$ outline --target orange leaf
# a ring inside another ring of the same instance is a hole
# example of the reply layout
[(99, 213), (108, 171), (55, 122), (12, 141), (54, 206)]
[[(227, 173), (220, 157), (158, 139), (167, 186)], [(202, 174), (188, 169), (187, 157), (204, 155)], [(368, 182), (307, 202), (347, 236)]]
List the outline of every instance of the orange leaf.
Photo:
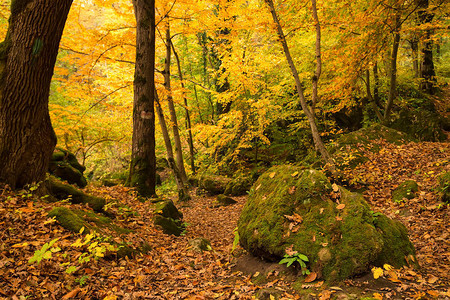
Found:
[(79, 288), (75, 288), (75, 289), (63, 296), (62, 299), (64, 299), (64, 300), (72, 298), (76, 296), (81, 289)]
[(345, 204), (341, 203), (342, 204), (339, 204), (336, 208), (339, 210), (341, 210), (345, 208)]
[(312, 272), (306, 277), (304, 282), (309, 283), (314, 281), (317, 277), (317, 273), (313, 272)]

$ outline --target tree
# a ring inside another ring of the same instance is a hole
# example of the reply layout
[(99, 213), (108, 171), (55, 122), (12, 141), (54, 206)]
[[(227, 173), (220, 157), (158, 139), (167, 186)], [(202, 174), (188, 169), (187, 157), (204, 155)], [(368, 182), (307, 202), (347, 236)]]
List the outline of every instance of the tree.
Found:
[(154, 78), (155, 56), (155, 0), (133, 0), (133, 3), (137, 25), (136, 34), (136, 56), (134, 86), (133, 127), (132, 148), (132, 157), (130, 169), (130, 185), (136, 187), (139, 195), (149, 197), (155, 195), (156, 175), (155, 140), (155, 117), (154, 113), (155, 83)]
[[(271, 14), (276, 27), (280, 43), (281, 43), (287, 60), (296, 84), (296, 89), (300, 99), (300, 103), (303, 110), (306, 115), (310, 125), (315, 146), (321, 155), (325, 163), (327, 163), (333, 172), (335, 168), (334, 162), (324, 145), (322, 141), (314, 119), (314, 113), (307, 105), (302, 86), (297, 70), (295, 66), (282, 28), (280, 23), (272, 0), (266, 0)], [(317, 84), (321, 71), (320, 46), (321, 39), (320, 30), (320, 24), (317, 15), (316, 1), (312, 0), (312, 4), (314, 19), (316, 23), (316, 52), (317, 66), (314, 78), (313, 91), (314, 104), (317, 99)]]
[(2, 80), (0, 84), (0, 181), (8, 184), (13, 188), (18, 188), (44, 179), (50, 157), (56, 144), (56, 137), (51, 124), (48, 107), (50, 84), (57, 55), (60, 41), (72, 0), (16, 0), (11, 2), (11, 13), (7, 35), (0, 47), (0, 70)]

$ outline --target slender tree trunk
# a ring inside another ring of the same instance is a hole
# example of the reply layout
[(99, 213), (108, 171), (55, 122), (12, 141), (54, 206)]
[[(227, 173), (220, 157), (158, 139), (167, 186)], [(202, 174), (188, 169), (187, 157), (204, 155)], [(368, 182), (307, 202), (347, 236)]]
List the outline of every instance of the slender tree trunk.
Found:
[(400, 32), (399, 32), (401, 24), (400, 23), (400, 16), (398, 13), (395, 18), (395, 26), (394, 37), (391, 56), (390, 61), (390, 71), (389, 78), (390, 82), (388, 99), (386, 103), (385, 108), (383, 119), (383, 123), (388, 123), (394, 100), (396, 96), (397, 86), (396, 82), (397, 80), (397, 62), (398, 50), (400, 42)]
[(366, 70), (366, 80), (365, 78), (366, 92), (367, 96), (371, 104), (372, 108), (380, 121), (381, 123), (383, 120), (383, 116), (380, 112), (373, 97), (371, 92), (370, 77), (370, 71), (368, 70)]
[(159, 120), (161, 130), (164, 140), (166, 148), (167, 158), (170, 167), (173, 171), (177, 185), (178, 191), (179, 201), (185, 201), (190, 200), (189, 192), (186, 186), (183, 182), (179, 169), (174, 159), (173, 150), (169, 134), (165, 120), (164, 114), (162, 110), (156, 90), (155, 91), (155, 105)]
[(61, 37), (65, 23), (72, 1), (68, 0), (14, 0), (11, 5), (11, 14), (7, 36), (0, 46), (0, 75), (2, 79), (0, 83), (0, 182), (8, 184), (13, 188), (20, 188), (26, 185), (44, 180), (48, 166), (49, 160), (56, 144), (56, 137), (50, 121), (48, 106), (49, 89)]
[(379, 90), (380, 82), (378, 72), (378, 66), (377, 62), (375, 62), (373, 67), (374, 85), (373, 97), (376, 104), (379, 108), (383, 108), (383, 107), (380, 102)]
[(132, 159), (130, 169), (130, 185), (136, 187), (138, 192), (142, 196), (149, 197), (155, 195), (156, 173), (155, 142), (155, 127), (154, 104), (155, 87), (154, 78), (155, 56), (155, 0), (133, 0), (133, 4), (135, 13), (137, 27), (136, 32), (136, 58), (134, 84), (133, 130), (132, 145)]
[(188, 185), (187, 175), (185, 170), (183, 156), (178, 124), (175, 108), (171, 91), (170, 64), (171, 66), (171, 43), (170, 30), (169, 23), (167, 23), (166, 36), (165, 47), (166, 45), (166, 54), (164, 72), (164, 85), (168, 93), (167, 99), (171, 120), (172, 125), (172, 129), (174, 140), (175, 149), (174, 149), (176, 161), (182, 180), (184, 185)]
[(312, 133), (313, 138), (316, 148), (320, 153), (325, 163), (329, 165), (330, 169), (334, 172), (336, 167), (332, 158), (326, 149), (322, 141), (314, 119), (314, 116), (308, 107), (300, 80), (297, 70), (292, 59), (288, 45), (280, 23), (274, 7), (273, 0), (266, 0), (273, 18), (277, 31), (279, 39), (281, 43), (287, 60), (293, 76), (295, 80), (297, 92), (299, 96), (302, 108), (306, 115), (309, 122)]
[[(190, 157), (191, 167), (193, 174), (197, 173), (196, 172), (194, 156), (194, 151), (193, 140), (191, 124), (190, 114), (188, 106), (187, 98), (183, 95), (185, 108), (186, 118), (186, 122), (188, 133), (188, 141)], [(182, 71), (181, 68), (181, 63), (178, 54), (175, 49), (174, 45), (171, 40), (171, 44), (174, 55), (176, 59), (177, 67), (180, 81), (183, 91), (185, 88)]]
[(420, 74), (419, 69), (419, 57), (418, 46), (419, 42), (417, 37), (414, 35), (410, 43), (411, 47), (413, 63), (413, 66), (414, 78), (419, 78)]
[(318, 83), (321, 73), (322, 66), (321, 53), (321, 26), (318, 18), (316, 0), (312, 0), (312, 8), (316, 31), (316, 42), (315, 46), (316, 64), (316, 68), (315, 73), (313, 77), (312, 84), (313, 93), (312, 94), (312, 103), (311, 112), (314, 118), (315, 112), (315, 108), (318, 101)]

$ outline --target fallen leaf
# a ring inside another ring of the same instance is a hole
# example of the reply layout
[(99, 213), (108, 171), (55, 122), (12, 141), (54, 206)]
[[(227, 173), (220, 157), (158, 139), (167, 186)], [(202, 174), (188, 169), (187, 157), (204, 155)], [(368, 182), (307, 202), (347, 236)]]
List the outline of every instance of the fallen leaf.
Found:
[(342, 203), (336, 206), (338, 207), (335, 207), (339, 210), (341, 210), (345, 208), (345, 204)]
[(332, 186), (333, 192), (337, 193), (338, 191), (339, 193), (339, 188), (337, 184), (333, 183)]
[(313, 272), (312, 272), (305, 278), (304, 282), (309, 283), (314, 281), (317, 277), (317, 273)]
[(288, 193), (291, 195), (295, 193), (296, 187), (297, 186), (291, 186), (293, 187), (289, 188)]
[(269, 174), (270, 179), (271, 178), (274, 178), (276, 174), (276, 172), (273, 172)]
[(75, 297), (81, 289), (79, 288), (75, 288), (75, 289), (71, 291), (62, 297), (62, 299), (69, 299)]
[(383, 268), (375, 267), (371, 269), (371, 270), (373, 274), (374, 279), (378, 279), (379, 277), (383, 276), (384, 272)]
[(298, 175), (300, 173), (297, 171), (293, 173), (292, 172), (291, 176), (294, 177)]
[(378, 300), (382, 300), (383, 298), (383, 296), (379, 293), (373, 293), (373, 297)]

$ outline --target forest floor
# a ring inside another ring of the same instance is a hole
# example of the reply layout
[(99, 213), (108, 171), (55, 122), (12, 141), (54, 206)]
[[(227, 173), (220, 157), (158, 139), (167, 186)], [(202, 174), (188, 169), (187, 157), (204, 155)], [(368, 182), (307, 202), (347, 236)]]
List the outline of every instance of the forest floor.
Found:
[[(399, 146), (381, 142), (382, 150), (377, 154), (372, 154), (368, 162), (360, 166), (349, 175), (368, 181), (363, 195), (374, 209), (400, 221), (407, 226), (412, 241), (416, 249), (420, 269), (403, 268), (374, 280), (372, 273), (331, 286), (319, 280), (307, 282), (292, 267), (288, 269), (276, 263), (264, 263), (250, 257), (239, 247), (232, 253), (234, 230), (246, 197), (235, 197), (238, 203), (231, 206), (212, 208), (214, 198), (193, 194), (190, 202), (177, 204), (183, 213), (187, 229), (184, 235), (177, 237), (165, 235), (153, 226), (152, 219), (154, 206), (150, 201), (142, 203), (138, 201), (131, 190), (120, 186), (112, 187), (90, 187), (88, 191), (108, 199), (108, 211), (116, 215), (114, 223), (133, 230), (130, 234), (119, 234), (114, 237), (115, 241), (127, 241), (137, 246), (147, 242), (152, 249), (147, 253), (130, 258), (102, 258), (94, 252), (103, 242), (99, 237), (95, 237), (84, 245), (77, 246), (76, 239), (87, 240), (79, 234), (72, 234), (47, 217), (47, 213), (55, 204), (35, 199), (26, 192), (14, 193), (4, 188), (0, 190), (0, 299), (276, 299), (400, 299), (450, 299), (450, 232), (449, 219), (450, 207), (439, 202), (435, 190), (437, 175), (450, 168), (450, 143), (411, 143)], [(419, 196), (404, 203), (392, 203), (391, 191), (405, 179), (413, 179), (420, 185)], [(195, 252), (189, 242), (192, 238), (203, 237), (211, 242), (213, 251)], [(40, 264), (27, 262), (35, 252), (55, 238), (54, 250), (40, 253), (43, 258)], [(84, 209), (81, 205), (65, 203), (61, 205)], [(83, 262), (83, 258), (89, 258), (90, 262)]]

